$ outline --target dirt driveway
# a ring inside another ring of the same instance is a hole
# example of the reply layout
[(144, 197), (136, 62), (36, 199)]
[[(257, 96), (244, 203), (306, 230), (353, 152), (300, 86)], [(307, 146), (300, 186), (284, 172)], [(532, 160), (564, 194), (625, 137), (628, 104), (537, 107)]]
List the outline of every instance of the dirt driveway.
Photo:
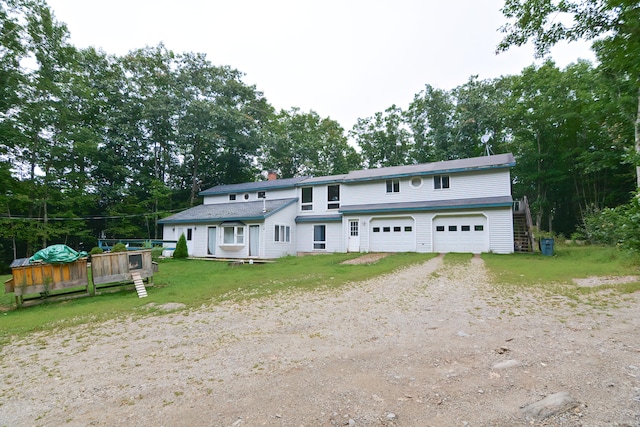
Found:
[[(537, 298), (530, 295), (499, 296), (489, 284), (481, 259), (453, 267), (445, 267), (439, 257), (422, 265), (337, 290), (281, 296), (243, 304), (226, 304), (127, 321), (65, 329), (57, 334), (37, 335), (4, 347), (0, 353), (0, 426), (491, 426), (640, 426), (640, 295), (618, 300), (618, 306), (601, 311), (584, 306), (573, 307), (554, 297)], [(529, 410), (528, 406), (562, 391), (565, 398), (555, 415)]]

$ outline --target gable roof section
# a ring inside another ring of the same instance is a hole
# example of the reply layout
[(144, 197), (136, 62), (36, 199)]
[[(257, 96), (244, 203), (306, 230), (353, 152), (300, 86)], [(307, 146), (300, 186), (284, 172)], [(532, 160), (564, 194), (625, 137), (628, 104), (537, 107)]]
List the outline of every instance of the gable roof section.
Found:
[(342, 206), (339, 211), (344, 214), (369, 213), (387, 213), (394, 212), (427, 211), (453, 209), (479, 209), (484, 208), (507, 207), (512, 206), (513, 201), (511, 196), (500, 196), (496, 197), (465, 199), (458, 199), (431, 201), (405, 202), (397, 203), (386, 203), (359, 205)]
[(240, 193), (267, 190), (271, 190), (283, 188), (291, 188), (295, 187), (295, 184), (309, 177), (299, 177), (283, 179), (277, 179), (269, 181), (250, 182), (237, 184), (219, 185), (206, 190), (201, 191), (199, 195), (203, 196), (236, 193)]
[(447, 173), (460, 172), (501, 168), (506, 168), (515, 166), (515, 159), (511, 153), (488, 156), (462, 159), (413, 165), (397, 166), (353, 171), (346, 175), (344, 182), (365, 181), (387, 178), (397, 178), (421, 175), (430, 175)]
[[(263, 206), (263, 201), (241, 202), (218, 204), (209, 204), (196, 206), (163, 219), (157, 222), (164, 224), (195, 223), (211, 223), (227, 221), (250, 221), (263, 220), (290, 205), (297, 202), (298, 198), (290, 198), (288, 199), (265, 200)], [(266, 207), (266, 211), (263, 211), (263, 207)]]

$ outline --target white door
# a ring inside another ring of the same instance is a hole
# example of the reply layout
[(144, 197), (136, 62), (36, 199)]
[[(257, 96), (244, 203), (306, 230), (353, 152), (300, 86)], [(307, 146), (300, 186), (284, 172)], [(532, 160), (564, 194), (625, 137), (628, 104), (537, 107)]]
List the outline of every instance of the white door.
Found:
[(259, 225), (249, 225), (249, 256), (259, 256)]
[(375, 218), (370, 221), (370, 250), (373, 252), (412, 252), (416, 250), (415, 223), (413, 217), (398, 217), (396, 218)]
[(217, 239), (217, 228), (215, 227), (209, 227), (208, 229), (208, 233), (207, 254), (210, 255), (215, 255), (216, 253)]
[(348, 252), (360, 252), (360, 244), (359, 223), (359, 219), (353, 219), (349, 220), (348, 243)]
[(451, 216), (438, 216), (433, 219), (433, 251), (441, 253), (455, 252), (480, 253), (489, 251), (489, 243), (487, 222), (487, 218), (483, 215), (455, 215)]

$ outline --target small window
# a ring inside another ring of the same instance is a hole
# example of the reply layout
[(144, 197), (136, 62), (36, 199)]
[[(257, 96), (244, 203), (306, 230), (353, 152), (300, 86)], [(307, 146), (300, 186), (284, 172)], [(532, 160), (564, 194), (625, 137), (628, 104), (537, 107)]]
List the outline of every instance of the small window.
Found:
[(445, 231), (445, 227), (443, 226), (437, 226), (436, 229), (437, 232), (443, 232)]
[(394, 226), (393, 231), (395, 232), (399, 232), (401, 231), (401, 227), (399, 226)]
[(290, 242), (290, 226), (280, 225), (275, 225), (274, 230), (274, 241), (277, 242)]
[(475, 231), (482, 231), (484, 230), (484, 226), (482, 225), (475, 225), (474, 228)]
[(235, 245), (239, 245), (244, 244), (244, 226), (228, 226), (223, 228), (223, 244)]
[(316, 249), (322, 249), (322, 250), (326, 249), (326, 225), (314, 225), (314, 239), (313, 248)]
[(313, 210), (313, 188), (311, 187), (303, 187), (302, 190), (302, 200), (301, 209), (304, 211), (308, 211)]
[(457, 226), (453, 225), (449, 225), (451, 226), (448, 226), (448, 231), (453, 232), (457, 231)]
[(389, 179), (391, 180), (386, 180), (386, 192), (389, 193), (396, 193), (400, 191), (400, 184), (399, 179)]
[(391, 228), (389, 227), (383, 227), (383, 232), (390, 232), (391, 230)]
[(249, 195), (248, 193), (245, 193), (243, 197), (244, 197), (244, 200), (248, 200), (250, 196)]
[(192, 239), (192, 231), (194, 231), (190, 228), (188, 228), (187, 231), (186, 239), (187, 241), (191, 241)]
[(235, 201), (236, 199), (236, 194), (229, 194), (229, 200), (231, 201)]
[(380, 232), (380, 227), (373, 227), (373, 232)]
[(410, 182), (412, 187), (417, 188), (421, 186), (422, 184), (422, 179), (419, 177), (413, 177)]
[(435, 175), (434, 178), (434, 189), (445, 189), (450, 188), (449, 176), (447, 175)]
[(470, 231), (470, 226), (468, 225), (465, 225), (461, 226), (461, 231)]
[(328, 185), (327, 190), (327, 198), (328, 202), (327, 209), (338, 209), (340, 206), (340, 185)]
[(257, 193), (257, 197), (258, 199), (262, 199), (266, 198), (266, 192), (264, 191), (258, 191)]
[(405, 232), (412, 232), (412, 227), (410, 226), (405, 226), (404, 229)]

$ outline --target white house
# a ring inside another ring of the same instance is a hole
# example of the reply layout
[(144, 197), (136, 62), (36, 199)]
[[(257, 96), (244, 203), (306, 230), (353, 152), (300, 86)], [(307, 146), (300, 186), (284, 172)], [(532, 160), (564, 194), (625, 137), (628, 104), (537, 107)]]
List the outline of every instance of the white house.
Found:
[(268, 181), (216, 186), (200, 193), (204, 198), (203, 204), (163, 219), (164, 240), (177, 240), (184, 232), (190, 256), (246, 259), (255, 258), (273, 258), (305, 252), (480, 252), (514, 253), (514, 240), (510, 169), (516, 164), (511, 153), (490, 156), (422, 164), (353, 171), (344, 175), (277, 179), (271, 173)]

